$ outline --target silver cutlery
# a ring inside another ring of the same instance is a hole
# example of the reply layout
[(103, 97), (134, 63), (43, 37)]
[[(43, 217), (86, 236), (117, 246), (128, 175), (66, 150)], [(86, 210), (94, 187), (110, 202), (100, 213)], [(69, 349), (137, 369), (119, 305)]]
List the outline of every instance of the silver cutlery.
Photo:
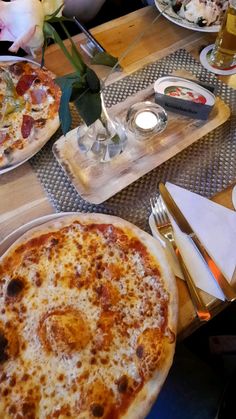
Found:
[(210, 271), (213, 277), (218, 284), (225, 296), (228, 301), (232, 301), (236, 300), (236, 293), (227, 280), (215, 262), (211, 257), (206, 249), (197, 236), (173, 199), (171, 195), (163, 183), (159, 183), (159, 188), (161, 196), (168, 210), (183, 233), (187, 234), (194, 244), (196, 249)]
[(153, 215), (156, 226), (160, 234), (170, 242), (174, 250), (180, 265), (182, 272), (187, 284), (189, 292), (197, 314), (200, 321), (207, 321), (212, 317), (202, 298), (199, 291), (194, 282), (186, 266), (181, 254), (178, 249), (176, 244), (172, 226), (164, 204), (161, 198), (151, 198), (150, 201)]
[(94, 37), (88, 29), (86, 29), (84, 25), (79, 21), (77, 17), (74, 16), (73, 19), (76, 24), (85, 35), (88, 39), (93, 45), (95, 49), (99, 52), (105, 52), (105, 50), (101, 45)]

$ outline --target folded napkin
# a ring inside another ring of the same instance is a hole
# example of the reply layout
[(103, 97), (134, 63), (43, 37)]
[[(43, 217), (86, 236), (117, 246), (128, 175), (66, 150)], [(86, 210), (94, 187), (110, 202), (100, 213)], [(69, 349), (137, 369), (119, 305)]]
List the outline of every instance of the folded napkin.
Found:
[[(166, 186), (178, 206), (185, 216), (191, 226), (213, 259), (229, 281), (231, 281), (236, 265), (236, 212), (228, 209), (207, 199), (168, 182)], [(182, 233), (171, 216), (170, 217), (174, 229), (176, 241), (185, 262), (197, 286), (211, 295), (222, 300), (226, 300), (220, 288), (210, 272), (188, 236)], [(152, 232), (155, 237), (161, 240), (167, 251), (167, 256), (171, 264), (173, 270), (176, 276), (183, 278), (178, 265), (177, 259), (169, 250), (169, 245), (164, 242), (162, 236), (160, 237), (155, 225), (152, 215), (151, 214), (149, 221)]]

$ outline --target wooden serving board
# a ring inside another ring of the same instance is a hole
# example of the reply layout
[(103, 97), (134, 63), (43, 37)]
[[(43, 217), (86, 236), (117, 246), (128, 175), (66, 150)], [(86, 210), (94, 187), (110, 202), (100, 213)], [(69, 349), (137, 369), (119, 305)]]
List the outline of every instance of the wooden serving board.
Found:
[[(156, 134), (145, 140), (140, 141), (135, 139), (133, 136), (129, 136), (127, 145), (123, 153), (109, 162), (104, 163), (100, 163), (87, 158), (86, 154), (81, 153), (77, 144), (77, 128), (69, 132), (65, 137), (63, 136), (54, 143), (53, 150), (54, 154), (82, 198), (89, 202), (96, 204), (103, 202), (124, 188), (184, 149), (225, 122), (230, 117), (230, 108), (220, 98), (216, 98), (216, 103), (207, 121), (202, 121), (168, 112), (168, 123), (167, 127), (163, 133)], [(128, 98), (123, 102), (116, 105), (109, 109), (110, 116), (116, 116), (125, 121), (127, 111), (132, 104), (141, 101), (149, 100), (154, 101), (154, 93), (153, 86), (149, 86), (148, 88)]]

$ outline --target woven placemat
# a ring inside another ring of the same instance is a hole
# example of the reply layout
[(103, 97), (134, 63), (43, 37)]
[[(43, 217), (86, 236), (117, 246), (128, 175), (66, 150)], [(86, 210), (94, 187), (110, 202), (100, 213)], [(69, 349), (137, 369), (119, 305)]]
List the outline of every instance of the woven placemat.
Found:
[[(30, 160), (31, 165), (36, 173), (56, 211), (65, 211), (96, 212), (116, 215), (132, 222), (145, 230), (149, 231), (148, 218), (150, 211), (149, 198), (158, 192), (158, 183), (168, 181), (204, 196), (209, 197), (224, 189), (236, 179), (236, 91), (221, 82), (212, 74), (205, 69), (185, 50), (179, 50), (174, 53), (128, 76), (106, 88), (104, 94), (107, 107), (123, 101), (129, 96), (147, 87), (158, 78), (169, 74), (176, 70), (184, 69), (196, 76), (200, 80), (216, 86), (216, 95), (220, 96), (230, 107), (232, 114), (230, 120), (177, 155), (135, 182), (107, 201), (99, 205), (90, 204), (82, 199), (68, 179), (64, 172), (55, 159), (51, 150), (53, 142), (61, 136), (60, 129), (41, 151)], [(73, 128), (78, 125), (78, 117), (76, 113), (73, 117)]]

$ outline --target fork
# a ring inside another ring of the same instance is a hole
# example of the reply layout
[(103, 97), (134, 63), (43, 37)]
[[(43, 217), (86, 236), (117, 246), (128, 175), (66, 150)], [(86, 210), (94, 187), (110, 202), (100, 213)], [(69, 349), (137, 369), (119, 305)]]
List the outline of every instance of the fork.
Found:
[(160, 196), (159, 198), (155, 197), (150, 199), (151, 206), (154, 219), (157, 228), (161, 235), (170, 242), (176, 255), (184, 277), (186, 281), (190, 295), (200, 321), (207, 321), (212, 317), (202, 298), (199, 291), (194, 282), (186, 266), (181, 254), (178, 249), (175, 240), (173, 229), (164, 203)]

